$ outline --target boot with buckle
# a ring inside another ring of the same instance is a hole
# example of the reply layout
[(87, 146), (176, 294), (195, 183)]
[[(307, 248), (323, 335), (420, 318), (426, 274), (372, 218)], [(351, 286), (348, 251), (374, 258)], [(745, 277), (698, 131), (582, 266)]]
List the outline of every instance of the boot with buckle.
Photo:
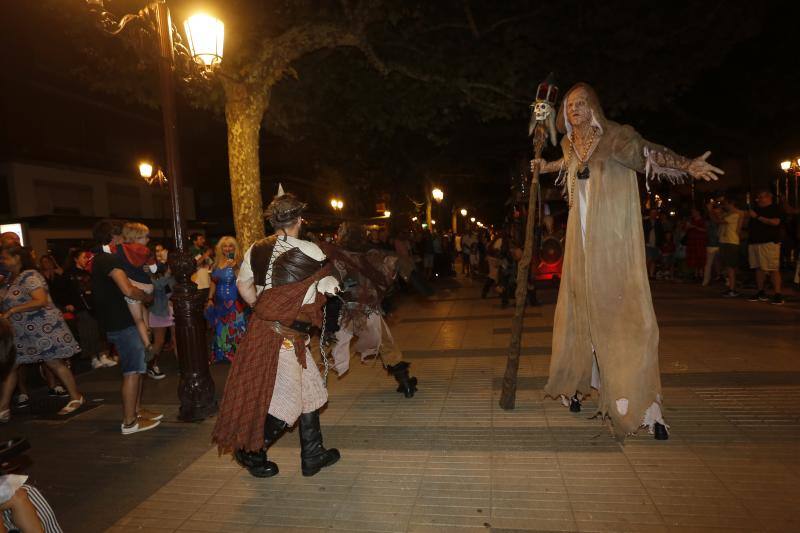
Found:
[(265, 421), (264, 434), (264, 447), (258, 451), (250, 452), (243, 449), (236, 450), (234, 453), (235, 460), (242, 466), (247, 469), (252, 476), (262, 478), (271, 477), (278, 474), (279, 470), (277, 464), (267, 459), (266, 449), (279, 438), (286, 428), (286, 423), (272, 415), (268, 415)]

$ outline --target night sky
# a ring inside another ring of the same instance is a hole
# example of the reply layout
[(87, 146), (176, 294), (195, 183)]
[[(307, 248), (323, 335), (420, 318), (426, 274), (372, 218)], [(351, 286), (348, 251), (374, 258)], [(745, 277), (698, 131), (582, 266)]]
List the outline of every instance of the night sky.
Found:
[[(791, 2), (693, 1), (649, 2), (522, 1), (490, 2), (452, 0), (439, 2), (387, 2), (366, 15), (365, 33), (377, 56), (397, 70), (382, 75), (353, 48), (326, 48), (293, 62), (296, 77), (285, 77), (274, 87), (262, 129), (260, 149), (265, 198), (271, 195), (276, 179), (289, 176), (303, 184), (305, 193), (321, 202), (340, 187), (366, 215), (377, 195), (389, 194), (394, 200), (419, 197), (426, 177), (442, 184), (455, 200), (498, 219), (512, 178), (531, 156), (526, 123), (537, 83), (553, 70), (564, 93), (574, 82), (585, 81), (596, 87), (609, 118), (634, 125), (644, 136), (691, 157), (711, 149), (713, 161), (731, 173), (717, 188), (756, 186), (778, 176), (778, 161), (800, 155), (796, 15)], [(132, 48), (98, 35), (87, 19), (81, 0), (44, 0), (40, 2), (15, 2), (5, 7), (2, 33), (11, 56), (2, 74), (3, 108), (2, 158), (43, 160), (128, 172), (141, 154), (161, 156), (160, 115), (154, 101), (156, 76), (152, 63), (138, 62)], [(224, 216), (230, 212), (225, 125), (220, 87), (212, 83), (198, 95), (182, 90), (179, 121), (186, 180), (195, 187), (199, 202)], [(201, 4), (226, 21), (226, 69), (265, 41), (310, 21), (344, 23), (338, 2), (232, 0), (199, 2), (170, 1), (175, 20)], [(42, 143), (42, 120), (62, 136), (83, 136), (82, 146), (66, 149), (57, 141)], [(141, 6), (141, 1), (106, 2), (108, 9), (121, 14)], [(46, 105), (62, 92), (92, 105)], [(98, 103), (118, 111), (113, 121), (95, 121), (86, 115), (103, 112)], [(125, 142), (108, 141), (122, 135)]]

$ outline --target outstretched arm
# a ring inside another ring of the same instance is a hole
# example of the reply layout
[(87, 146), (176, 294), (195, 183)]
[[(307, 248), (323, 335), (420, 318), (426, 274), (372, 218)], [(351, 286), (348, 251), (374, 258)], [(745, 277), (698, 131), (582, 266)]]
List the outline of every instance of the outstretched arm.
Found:
[(682, 156), (663, 146), (645, 140), (631, 126), (623, 126), (616, 134), (613, 144), (612, 152), (614, 159), (625, 166), (639, 172), (644, 172), (648, 179), (668, 179), (674, 181), (681, 181), (688, 176), (698, 179), (708, 180), (717, 180), (724, 172), (706, 161), (711, 153), (707, 152), (699, 157), (692, 159)]
[(652, 162), (663, 168), (674, 169), (684, 172), (696, 179), (702, 179), (708, 181), (714, 181), (718, 179), (718, 175), (723, 175), (724, 171), (710, 164), (706, 160), (711, 155), (711, 151), (706, 151), (703, 155), (693, 159), (686, 158), (662, 147), (648, 149)]

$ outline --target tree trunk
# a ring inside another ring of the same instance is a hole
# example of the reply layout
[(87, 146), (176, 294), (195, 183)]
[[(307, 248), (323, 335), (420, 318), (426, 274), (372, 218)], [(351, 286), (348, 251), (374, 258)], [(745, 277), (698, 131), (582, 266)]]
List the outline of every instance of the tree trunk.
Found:
[(244, 251), (257, 240), (264, 237), (264, 226), (259, 155), (259, 139), (261, 122), (269, 100), (269, 89), (261, 86), (228, 81), (224, 83), (226, 96), (225, 112), (228, 131), (228, 153), (234, 223), (239, 244)]

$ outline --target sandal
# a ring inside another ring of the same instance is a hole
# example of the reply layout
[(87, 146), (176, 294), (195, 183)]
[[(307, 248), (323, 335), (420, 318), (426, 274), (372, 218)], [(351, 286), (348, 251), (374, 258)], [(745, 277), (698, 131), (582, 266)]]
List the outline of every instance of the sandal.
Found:
[(82, 395), (79, 400), (72, 400), (66, 404), (66, 406), (61, 409), (58, 413), (60, 415), (67, 415), (72, 413), (84, 405), (85, 399)]
[(10, 409), (6, 409), (2, 411), (0, 411), (0, 423), (7, 423), (9, 422), (11, 417), (11, 413)]

